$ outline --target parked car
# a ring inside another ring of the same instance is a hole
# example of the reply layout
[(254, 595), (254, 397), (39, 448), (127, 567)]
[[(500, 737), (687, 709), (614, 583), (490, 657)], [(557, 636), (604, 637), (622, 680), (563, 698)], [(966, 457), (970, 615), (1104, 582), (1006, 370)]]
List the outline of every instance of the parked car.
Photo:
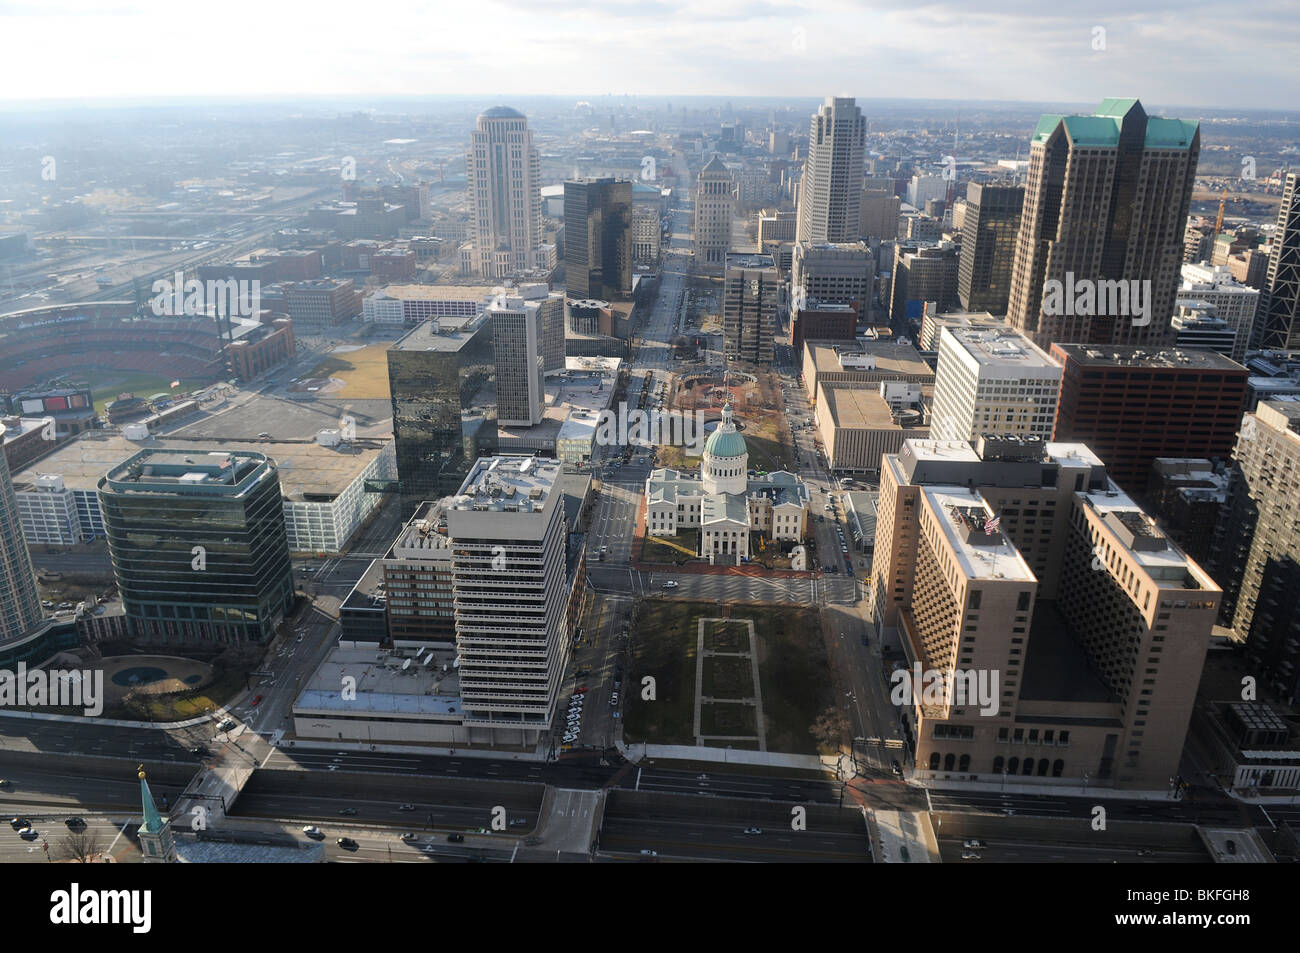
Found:
[(218, 726), (219, 730), (224, 731), (228, 731), (236, 727), (236, 722), (230, 718), (225, 718)]

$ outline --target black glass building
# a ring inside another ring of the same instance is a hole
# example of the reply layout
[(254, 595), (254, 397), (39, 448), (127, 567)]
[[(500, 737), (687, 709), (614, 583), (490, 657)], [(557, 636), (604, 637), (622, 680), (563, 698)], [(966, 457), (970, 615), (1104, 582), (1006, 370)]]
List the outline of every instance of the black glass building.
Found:
[(414, 512), (421, 502), (456, 493), (477, 457), (494, 453), (497, 445), (497, 415), (494, 403), (475, 407), (475, 397), (495, 375), (492, 322), (481, 314), (471, 319), (444, 318), (426, 322), (403, 336), (388, 349), (387, 356), (397, 464), (404, 516)]
[(101, 478), (97, 488), (111, 557), (131, 633), (140, 640), (156, 642), (265, 642), (293, 604), (294, 592), (278, 474), (273, 460), (258, 452), (151, 449), (136, 454)]

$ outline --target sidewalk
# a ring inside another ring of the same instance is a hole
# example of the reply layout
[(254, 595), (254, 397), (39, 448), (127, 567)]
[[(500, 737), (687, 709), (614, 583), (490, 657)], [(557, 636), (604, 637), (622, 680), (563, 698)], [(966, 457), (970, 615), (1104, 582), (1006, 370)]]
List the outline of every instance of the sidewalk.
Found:
[[(1049, 783), (1039, 784), (1028, 784), (1008, 780), (1005, 785), (1000, 781), (982, 782), (922, 779), (908, 779), (908, 786), (919, 790), (938, 791), (1004, 793), (1010, 795), (1034, 795), (1087, 797), (1090, 791), (1094, 796), (1109, 799), (1174, 802), (1167, 790), (1155, 791), (1128, 790), (1096, 785), (1065, 785)], [(1186, 803), (1186, 798), (1177, 800)]]
[(834, 763), (828, 766), (822, 758), (816, 756), (685, 745), (625, 744), (619, 739), (618, 744), (621, 753), (631, 762), (636, 763), (648, 759), (660, 759), (694, 761), (710, 761), (720, 763), (792, 768), (801, 770), (834, 771)]

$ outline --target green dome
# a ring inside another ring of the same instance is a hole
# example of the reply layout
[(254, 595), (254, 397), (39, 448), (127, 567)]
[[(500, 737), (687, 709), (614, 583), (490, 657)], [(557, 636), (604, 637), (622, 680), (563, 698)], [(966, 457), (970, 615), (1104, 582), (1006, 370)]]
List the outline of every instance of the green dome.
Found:
[(705, 444), (704, 451), (706, 455), (728, 458), (743, 456), (747, 454), (747, 447), (744, 438), (733, 429), (723, 424), (718, 427), (709, 437)]

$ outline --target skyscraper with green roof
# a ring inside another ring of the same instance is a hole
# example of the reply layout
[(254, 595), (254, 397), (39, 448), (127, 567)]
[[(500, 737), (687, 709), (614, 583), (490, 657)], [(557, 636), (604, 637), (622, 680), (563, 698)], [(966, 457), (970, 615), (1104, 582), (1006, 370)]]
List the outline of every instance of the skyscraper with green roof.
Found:
[[(1199, 122), (1148, 116), (1138, 99), (1106, 99), (1091, 116), (1043, 115), (1033, 133), (1023, 211), (1012, 271), (1008, 320), (1044, 348), (1055, 342), (1160, 346), (1174, 342), (1171, 322), (1180, 275), (1184, 233), (1200, 148)], [(1080, 283), (1149, 281), (1149, 322), (1135, 321), (1130, 313), (1072, 314), (1043, 300), (1047, 281), (1069, 282)]]

